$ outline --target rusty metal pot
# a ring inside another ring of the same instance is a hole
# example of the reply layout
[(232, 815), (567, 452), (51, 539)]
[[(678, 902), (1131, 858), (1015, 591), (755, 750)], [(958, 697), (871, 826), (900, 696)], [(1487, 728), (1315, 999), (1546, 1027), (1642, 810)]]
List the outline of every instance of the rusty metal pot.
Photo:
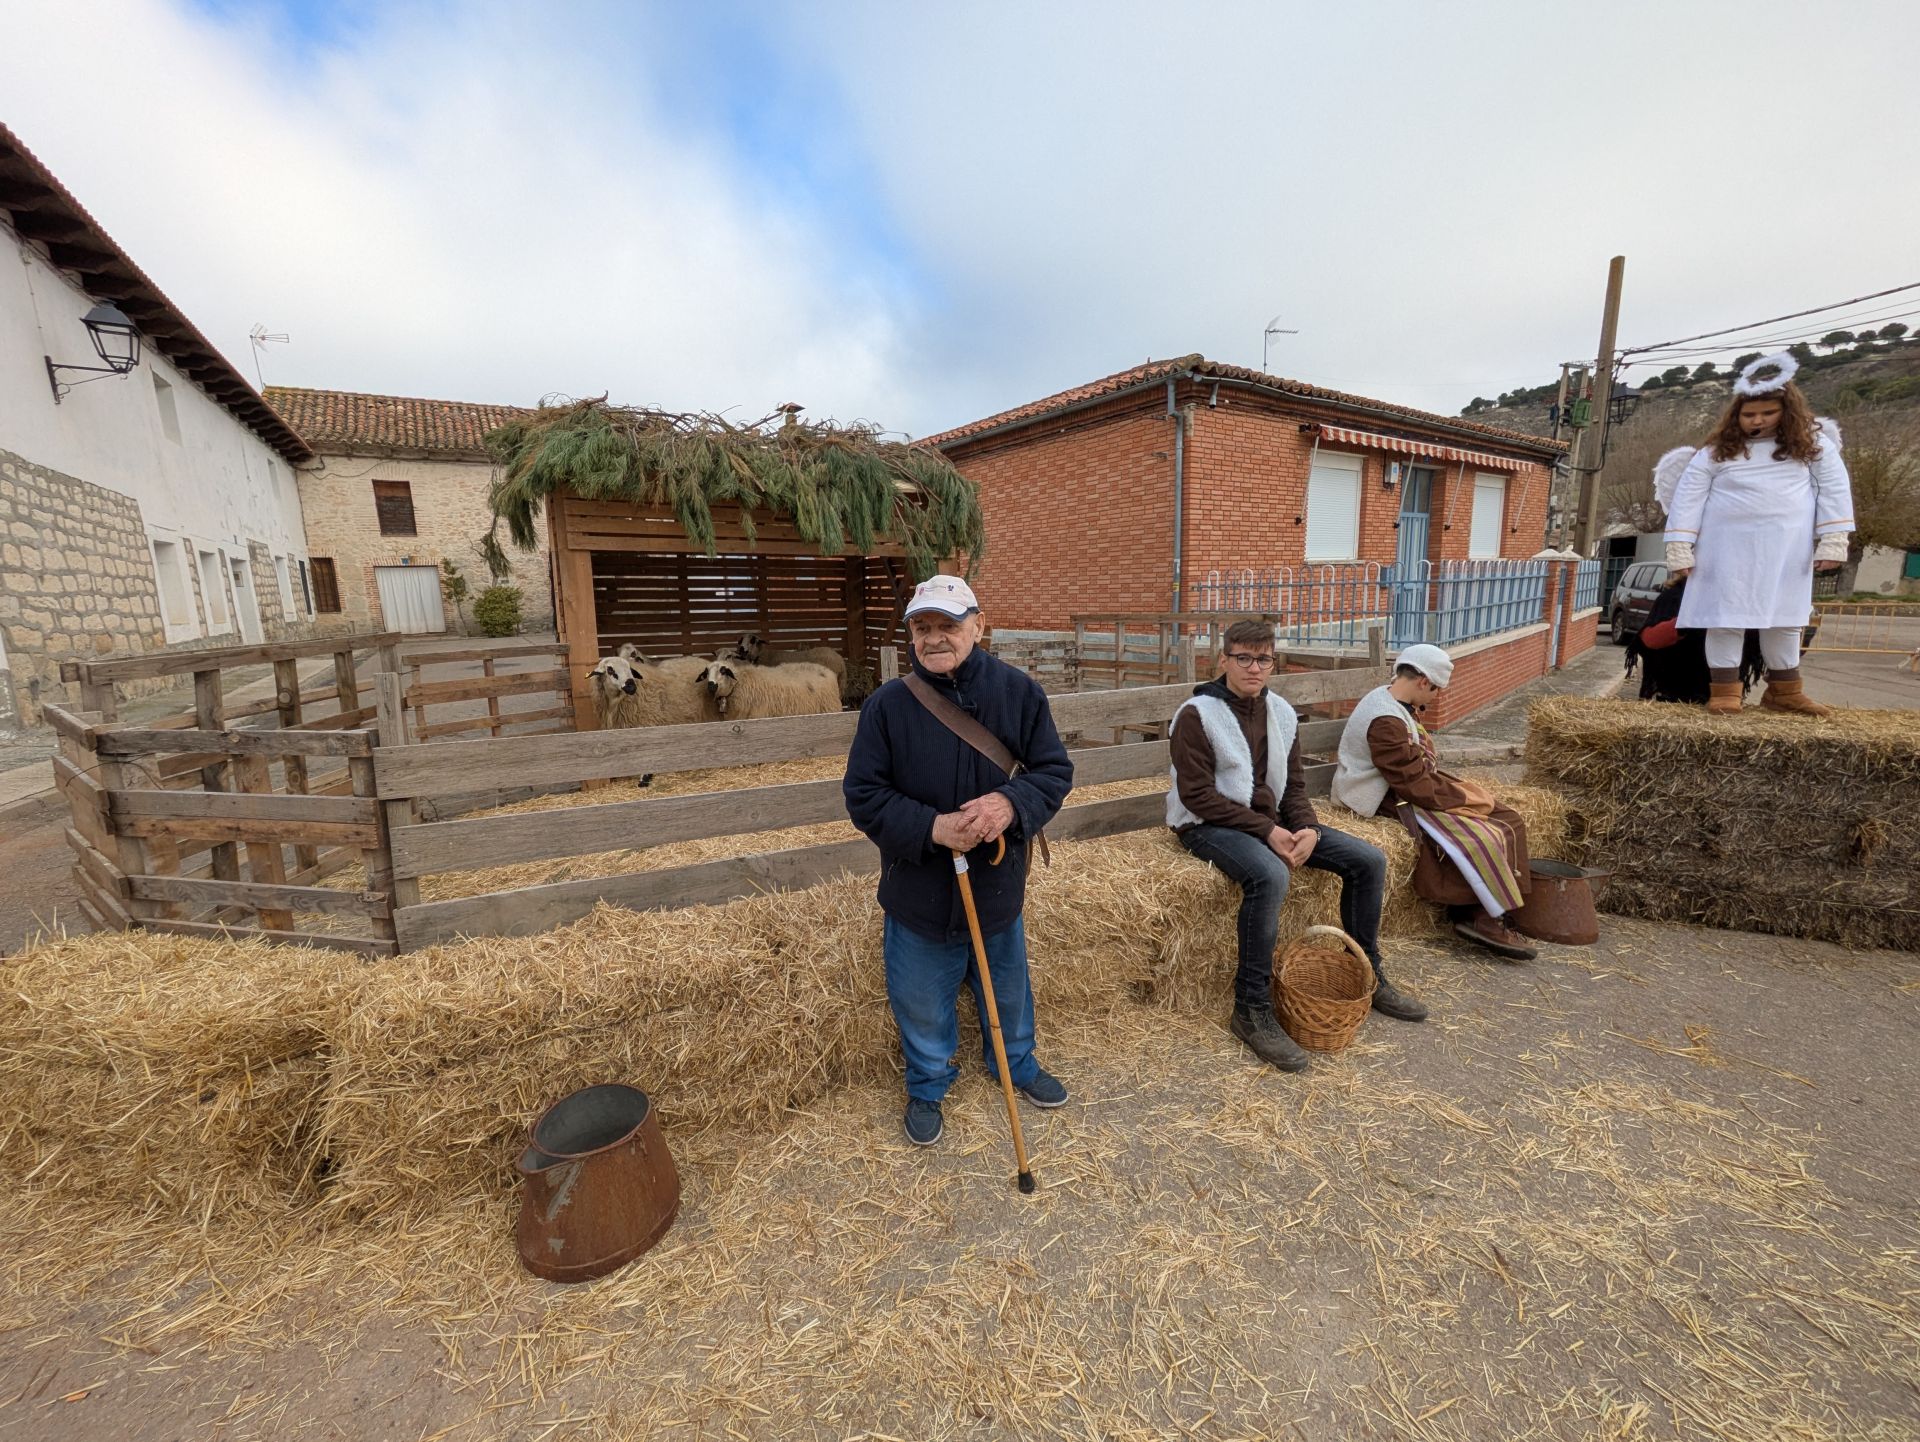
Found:
[(675, 1220), (680, 1200), (679, 1180), (648, 1096), (635, 1087), (606, 1083), (579, 1090), (551, 1106), (531, 1127), (530, 1144), (515, 1163), (524, 1181), (515, 1241), (522, 1262), (531, 1273), (549, 1281), (580, 1282), (603, 1276), (650, 1249)]
[(1556, 860), (1532, 859), (1530, 865), (1532, 884), (1528, 899), (1510, 918), (1513, 926), (1528, 937), (1560, 945), (1588, 945), (1598, 940), (1599, 931), (1594, 888), (1612, 873), (1585, 868)]

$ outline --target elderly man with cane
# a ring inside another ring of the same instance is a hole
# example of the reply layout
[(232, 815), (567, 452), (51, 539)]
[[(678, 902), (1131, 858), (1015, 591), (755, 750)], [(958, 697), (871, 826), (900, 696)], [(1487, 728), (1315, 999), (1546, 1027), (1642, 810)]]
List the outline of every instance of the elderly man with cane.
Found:
[[(912, 639), (912, 671), (876, 691), (863, 706), (842, 789), (849, 817), (880, 849), (886, 988), (901, 1040), (908, 1098), (903, 1124), (909, 1140), (923, 1146), (938, 1142), (943, 1130), (942, 1100), (957, 1075), (959, 987), (968, 981), (980, 1010), (986, 1070), (998, 1078), (993, 1018), (1003, 1036), (1010, 1115), (1014, 1090), (1036, 1107), (1063, 1106), (1067, 1089), (1035, 1059), (1035, 1025), (1022, 915), (1028, 860), (1036, 844), (1045, 858), (1044, 830), (1072, 788), (1072, 768), (1040, 685), (977, 646), (983, 630), (978, 601), (963, 579), (938, 575), (918, 586), (905, 612)], [(984, 951), (989, 987), (984, 991), (975, 952)], [(1022, 1154), (1022, 1186), (1030, 1187)]]

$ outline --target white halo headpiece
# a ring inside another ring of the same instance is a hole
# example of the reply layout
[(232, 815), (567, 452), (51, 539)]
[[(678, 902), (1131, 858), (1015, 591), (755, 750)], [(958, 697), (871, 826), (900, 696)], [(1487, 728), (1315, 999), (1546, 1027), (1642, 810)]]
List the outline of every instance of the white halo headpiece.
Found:
[(1753, 397), (1781, 392), (1797, 373), (1799, 362), (1791, 353), (1784, 351), (1753, 360), (1741, 373), (1734, 383), (1734, 393), (1743, 397)]

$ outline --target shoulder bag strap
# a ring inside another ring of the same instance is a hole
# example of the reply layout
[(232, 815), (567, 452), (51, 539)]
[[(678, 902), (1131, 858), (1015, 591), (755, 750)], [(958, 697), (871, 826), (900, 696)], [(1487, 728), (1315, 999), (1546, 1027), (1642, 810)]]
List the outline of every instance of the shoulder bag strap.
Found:
[[(910, 672), (901, 679), (910, 693), (937, 720), (957, 737), (1012, 779), (1021, 770), (1021, 764), (999, 738), (934, 688), (916, 672)], [(1050, 867), (1050, 850), (1043, 830), (1035, 838), (1043, 863)]]

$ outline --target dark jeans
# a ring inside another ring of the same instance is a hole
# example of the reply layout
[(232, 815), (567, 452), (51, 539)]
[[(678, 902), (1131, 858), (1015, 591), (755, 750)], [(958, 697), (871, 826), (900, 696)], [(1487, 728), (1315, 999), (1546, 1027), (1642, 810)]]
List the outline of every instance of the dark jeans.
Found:
[[(1236, 1002), (1249, 1005), (1271, 1005), (1271, 983), (1280, 909), (1290, 885), (1290, 869), (1261, 839), (1237, 830), (1203, 823), (1178, 836), (1189, 853), (1212, 864), (1241, 886), (1244, 895), (1238, 915), (1238, 967), (1235, 979)], [(1388, 865), (1382, 851), (1357, 838), (1323, 825), (1317, 846), (1305, 865), (1336, 874), (1341, 880), (1341, 924), (1379, 969), (1378, 931)]]
[[(959, 1073), (954, 1061), (959, 1048), (957, 997), (963, 982), (972, 988), (981, 1029), (983, 1059), (987, 1077), (997, 1083), (998, 1077), (981, 986), (969, 941), (950, 943), (929, 940), (887, 916), (882, 930), (887, 992), (900, 1034), (909, 1098), (940, 1102)], [(1034, 1055), (1035, 1024), (1022, 917), (1017, 917), (1011, 926), (983, 937), (1011, 1076), (1016, 1086), (1032, 1085), (1040, 1070)]]

